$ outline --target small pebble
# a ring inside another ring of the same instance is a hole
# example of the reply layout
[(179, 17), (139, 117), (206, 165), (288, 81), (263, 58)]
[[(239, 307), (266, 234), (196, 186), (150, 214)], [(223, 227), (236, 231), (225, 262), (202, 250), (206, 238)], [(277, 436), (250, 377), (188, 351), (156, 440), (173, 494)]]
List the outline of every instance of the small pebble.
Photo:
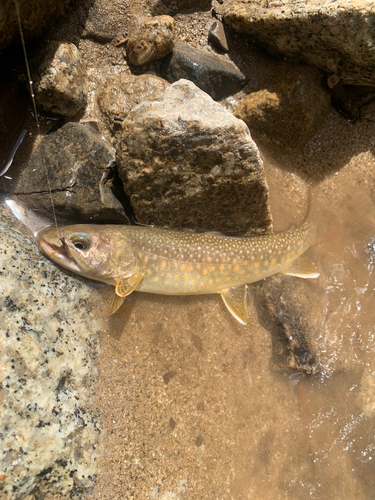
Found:
[(223, 24), (217, 20), (213, 22), (213, 23), (209, 31), (208, 38), (209, 42), (213, 44), (215, 47), (224, 52), (228, 52), (229, 50)]
[(146, 21), (139, 29), (136, 33), (129, 37), (127, 45), (127, 56), (130, 63), (136, 66), (141, 66), (151, 61), (162, 58), (171, 52), (174, 47), (174, 19), (166, 15), (154, 17)]

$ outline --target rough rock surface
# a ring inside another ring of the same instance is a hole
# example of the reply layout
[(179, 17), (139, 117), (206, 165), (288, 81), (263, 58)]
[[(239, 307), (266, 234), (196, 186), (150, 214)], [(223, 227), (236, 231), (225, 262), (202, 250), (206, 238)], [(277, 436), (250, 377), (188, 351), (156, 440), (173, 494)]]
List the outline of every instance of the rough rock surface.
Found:
[[(51, 23), (63, 15), (71, 0), (64, 0), (57, 2), (54, 0), (46, 0), (42, 2), (38, 0), (17, 0), (19, 7), (20, 14), (24, 36), (26, 40), (40, 36), (46, 30), (51, 27)], [(0, 51), (15, 41), (20, 44), (20, 38), (19, 29), (14, 0), (2, 0), (0, 3)]]
[(171, 52), (174, 46), (174, 34), (173, 30), (174, 20), (171, 16), (163, 15), (165, 16), (157, 16), (147, 20), (137, 30), (128, 40), (126, 49), (129, 62), (134, 65), (139, 66), (143, 65), (151, 61), (162, 58)]
[(262, 164), (257, 147), (251, 138), (247, 126), (189, 81), (181, 80), (166, 89), (163, 100), (142, 103), (134, 108), (123, 122), (123, 129), (117, 151), (119, 173), (134, 210), (138, 222), (162, 226), (194, 228), (200, 230), (243, 231), (249, 230), (256, 234), (267, 232), (272, 226), (268, 203), (268, 189), (263, 173)]
[(299, 59), (330, 73), (338, 74), (346, 84), (354, 84), (375, 85), (375, 80), (375, 35), (373, 27), (375, 22), (375, 2), (371, 0), (367, 1), (338, 0), (334, 1), (319, 0), (311, 2), (288, 0), (273, 2), (266, 0), (230, 0), (224, 7), (224, 22), (236, 30), (250, 35), (254, 41), (262, 46), (271, 53), (285, 57)]
[[(91, 126), (78, 123), (67, 123), (56, 132), (48, 136), (44, 137), (31, 157), (27, 166), (22, 172), (16, 187), (16, 193), (29, 207), (44, 211), (51, 215), (51, 198), (49, 192), (51, 188), (56, 215), (72, 222), (92, 221), (96, 222), (109, 221), (128, 222), (123, 206), (113, 193), (115, 178), (115, 152)], [(47, 171), (50, 185), (48, 186)]]
[(164, 60), (161, 69), (161, 76), (172, 83), (180, 79), (188, 79), (213, 98), (218, 100), (238, 92), (245, 85), (246, 78), (234, 63), (226, 61), (217, 55), (193, 48), (182, 42), (176, 42), (175, 47), (172, 54), (167, 56)]
[(252, 93), (240, 101), (235, 110), (234, 115), (245, 121), (254, 137), (264, 144), (270, 145), (286, 153), (297, 151), (316, 133), (330, 108), (331, 95), (323, 88), (321, 75), (319, 71), (313, 68), (296, 66), (280, 63), (275, 69), (272, 75), (264, 84), (264, 89)]
[(278, 334), (279, 338), (273, 337), (275, 360), (279, 366), (285, 368), (286, 352), (290, 352), (286, 363), (287, 367), (313, 374), (319, 372), (320, 357), (315, 348), (313, 342), (321, 312), (319, 308), (319, 318), (313, 316), (311, 309), (312, 304), (310, 286), (315, 286), (307, 280), (278, 274), (255, 284), (254, 288), (256, 293), (258, 312), (261, 321), (268, 328)]
[(151, 101), (162, 96), (169, 83), (165, 80), (156, 76), (147, 74), (137, 76), (133, 75), (122, 74), (108, 77), (98, 91), (97, 100), (99, 106), (112, 132), (116, 132), (131, 109), (138, 104), (144, 101)]
[(68, 117), (74, 116), (85, 108), (87, 100), (88, 83), (86, 69), (80, 59), (79, 52), (75, 45), (68, 43), (53, 42), (48, 43), (40, 53), (36, 55), (32, 62), (33, 70), (32, 76), (34, 84), (34, 90), (36, 101), (38, 108), (51, 113)]
[(13, 500), (23, 500), (33, 493), (40, 499), (48, 493), (66, 493), (74, 491), (76, 495), (95, 484), (96, 450), (99, 437), (98, 417), (93, 410), (95, 382), (97, 378), (96, 359), (99, 353), (99, 333), (100, 327), (95, 318), (94, 308), (98, 303), (97, 292), (75, 278), (69, 277), (40, 255), (34, 241), (0, 205), (0, 269), (1, 281), (0, 314), (1, 370), (0, 453), (0, 493)]

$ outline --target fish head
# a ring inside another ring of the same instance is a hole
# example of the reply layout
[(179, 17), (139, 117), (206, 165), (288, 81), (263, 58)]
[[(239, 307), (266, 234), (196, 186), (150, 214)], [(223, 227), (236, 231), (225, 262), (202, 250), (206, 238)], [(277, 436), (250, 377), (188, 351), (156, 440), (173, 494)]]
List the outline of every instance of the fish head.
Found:
[(131, 275), (137, 266), (136, 257), (125, 236), (115, 225), (73, 225), (59, 228), (51, 227), (42, 230), (38, 235), (37, 239), (42, 250), (51, 260), (62, 267), (85, 277), (110, 284), (115, 284), (119, 276), (124, 277)]

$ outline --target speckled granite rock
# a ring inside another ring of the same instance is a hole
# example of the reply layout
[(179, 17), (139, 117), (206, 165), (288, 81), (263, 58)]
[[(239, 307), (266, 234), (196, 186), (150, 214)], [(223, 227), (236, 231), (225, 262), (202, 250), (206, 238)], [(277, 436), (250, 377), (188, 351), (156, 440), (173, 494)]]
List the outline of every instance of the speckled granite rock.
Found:
[(71, 222), (96, 221), (128, 222), (123, 206), (113, 193), (115, 172), (115, 152), (97, 132), (93, 126), (70, 122), (66, 124), (53, 134), (44, 137), (31, 157), (26, 168), (22, 172), (18, 181), (15, 194), (30, 207), (49, 213), (51, 212), (51, 201), (46, 171), (47, 170), (56, 214), (60, 217)]
[(87, 98), (88, 82), (86, 69), (80, 59), (79, 51), (76, 46), (70, 43), (53, 42), (48, 43), (34, 58), (32, 62), (32, 76), (34, 84), (34, 91), (37, 105), (39, 109), (58, 115), (69, 117), (73, 116), (85, 109)]
[(162, 96), (169, 83), (165, 80), (156, 76), (147, 74), (137, 76), (135, 75), (122, 74), (107, 77), (104, 83), (98, 90), (97, 99), (98, 104), (112, 132), (117, 132), (126, 116), (134, 106), (144, 101), (151, 101)]
[(319, 71), (310, 67), (302, 67), (281, 63), (276, 66), (272, 75), (264, 84), (264, 89), (252, 93), (241, 100), (234, 111), (234, 115), (245, 121), (254, 137), (258, 141), (286, 153), (294, 152), (301, 148), (317, 131), (330, 108), (331, 96), (322, 84), (322, 77)]
[[(42, 2), (39, 0), (18, 0), (18, 2), (25, 40), (37, 37), (50, 27), (52, 22), (56, 20), (63, 15), (71, 0), (64, 0), (57, 2), (54, 0), (45, 0)], [(2, 0), (0, 3), (0, 51), (13, 42), (20, 43), (19, 27), (16, 15), (14, 0)]]
[(202, 50), (193, 48), (182, 42), (176, 42), (173, 52), (164, 59), (161, 68), (161, 76), (172, 83), (180, 79), (187, 79), (191, 81), (214, 99), (218, 100), (238, 92), (245, 85), (246, 78), (234, 63), (223, 59), (219, 56), (215, 54), (211, 54)]
[(24, 500), (28, 494), (34, 493), (38, 499), (49, 493), (81, 492), (95, 484), (96, 447), (99, 439), (98, 417), (92, 407), (97, 374), (96, 361), (99, 351), (99, 331), (101, 327), (95, 319), (95, 308), (99, 303), (98, 292), (72, 277), (67, 276), (39, 254), (34, 241), (0, 205), (0, 269), (1, 281), (0, 314), (1, 370), (0, 453), (0, 496), (4, 494), (12, 500)]
[(375, 33), (373, 28), (375, 21), (375, 2), (371, 0), (340, 0), (332, 1), (320, 0), (307, 2), (299, 0), (284, 0), (272, 2), (265, 0), (231, 0), (224, 4), (224, 22), (236, 30), (250, 35), (254, 41), (274, 54), (290, 58), (298, 58), (329, 73), (336, 73), (341, 77), (344, 83), (374, 85), (375, 81)]
[(157, 16), (147, 20), (142, 24), (138, 28), (128, 39), (126, 50), (129, 63), (140, 66), (157, 59), (164, 57), (172, 51), (174, 46), (174, 34), (173, 29), (174, 23), (174, 19), (166, 15), (161, 16)]
[(117, 151), (119, 173), (134, 210), (138, 222), (163, 226), (192, 228), (200, 230), (215, 230), (241, 232), (249, 230), (256, 234), (267, 232), (271, 226), (271, 218), (268, 203), (268, 191), (258, 150), (245, 123), (235, 117), (188, 80), (180, 80), (166, 89), (162, 100), (143, 103), (132, 109), (123, 123), (123, 129)]

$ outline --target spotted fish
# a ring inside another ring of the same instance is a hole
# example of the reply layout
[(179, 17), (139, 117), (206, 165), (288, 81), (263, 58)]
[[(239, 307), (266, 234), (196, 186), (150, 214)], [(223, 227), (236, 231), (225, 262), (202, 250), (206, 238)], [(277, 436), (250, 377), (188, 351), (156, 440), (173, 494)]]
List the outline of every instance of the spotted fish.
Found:
[(232, 237), (209, 233), (189, 233), (152, 227), (111, 225), (73, 225), (56, 229), (51, 227), (41, 231), (39, 238), (40, 247), (47, 256), (62, 267), (86, 277), (115, 286), (115, 295), (109, 311), (111, 315), (120, 307), (125, 297), (134, 291), (171, 295), (192, 295), (217, 293), (221, 295), (228, 310), (241, 324), (246, 324), (248, 315), (248, 284), (258, 281), (278, 273), (282, 273), (305, 278), (319, 277), (319, 272), (307, 258), (300, 257), (315, 239), (315, 232), (309, 216), (304, 223), (294, 230), (257, 237)]

